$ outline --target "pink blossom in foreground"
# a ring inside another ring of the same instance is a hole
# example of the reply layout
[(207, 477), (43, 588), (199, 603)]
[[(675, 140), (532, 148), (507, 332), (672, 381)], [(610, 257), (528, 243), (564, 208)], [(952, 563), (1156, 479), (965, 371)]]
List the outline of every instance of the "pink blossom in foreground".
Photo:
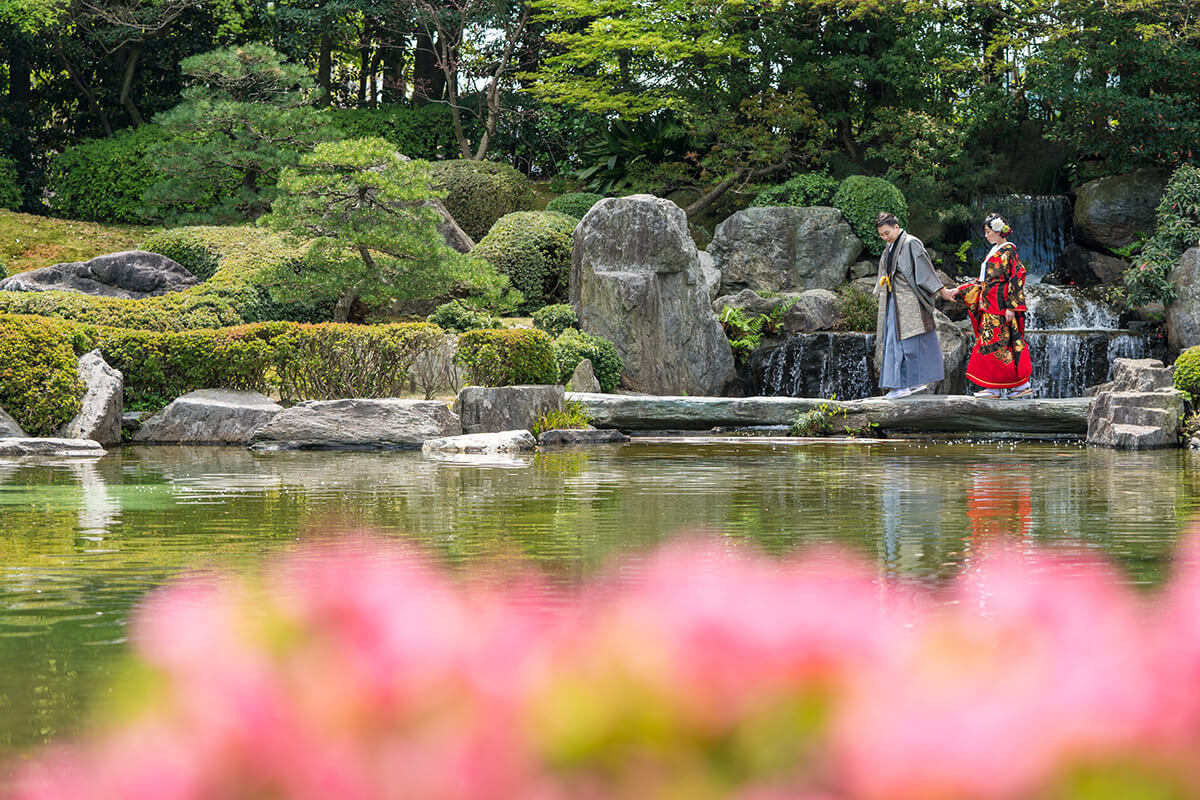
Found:
[(888, 586), (869, 565), (828, 552), (775, 561), (716, 540), (680, 541), (636, 562), (627, 560), (548, 611), (543, 587), (531, 579), (453, 578), (410, 551), (379, 539), (355, 537), (296, 550), (253, 577), (195, 577), (157, 591), (138, 613), (134, 639), (140, 666), (121, 713), (84, 742), (51, 748), (23, 776), (16, 797), (182, 800), (218, 798), (384, 798), (578, 800), (629, 798), (800, 800), (991, 798), (1200, 797), (1200, 544), (1194, 539), (1183, 549), (1177, 574), (1160, 593), (1138, 596), (1102, 563), (1057, 552), (992, 554), (943, 591), (917, 593)]

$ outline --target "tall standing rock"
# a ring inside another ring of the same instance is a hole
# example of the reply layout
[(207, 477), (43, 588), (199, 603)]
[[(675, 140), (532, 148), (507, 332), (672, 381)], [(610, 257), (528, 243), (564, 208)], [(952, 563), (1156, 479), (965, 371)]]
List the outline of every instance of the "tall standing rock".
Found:
[(583, 331), (612, 340), (623, 360), (622, 384), (630, 390), (654, 394), (718, 395), (736, 377), (732, 350), (710, 306), (708, 291), (703, 279), (699, 254), (688, 232), (686, 214), (672, 202), (645, 194), (603, 200), (594, 205), (575, 230), (570, 292)]
[(1167, 306), (1165, 318), (1169, 348), (1177, 353), (1189, 347), (1200, 345), (1200, 248), (1189, 248), (1181, 257), (1169, 276), (1170, 282), (1177, 288), (1177, 298)]
[(80, 357), (78, 364), (79, 375), (86, 387), (80, 413), (60, 429), (59, 436), (70, 439), (91, 439), (103, 445), (120, 444), (122, 435), (123, 390), (124, 384), (122, 373), (106, 363), (100, 351), (94, 350)]

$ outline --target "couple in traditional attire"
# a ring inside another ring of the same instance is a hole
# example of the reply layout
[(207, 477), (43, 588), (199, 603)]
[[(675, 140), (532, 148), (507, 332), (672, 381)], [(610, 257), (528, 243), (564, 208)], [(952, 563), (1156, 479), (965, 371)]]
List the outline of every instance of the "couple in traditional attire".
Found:
[(935, 324), (933, 296), (965, 302), (975, 333), (975, 342), (967, 366), (967, 378), (981, 387), (975, 397), (998, 399), (1030, 397), (1032, 368), (1025, 336), (1024, 270), (1014, 245), (1007, 241), (1012, 229), (999, 214), (989, 214), (984, 221), (984, 234), (992, 248), (981, 265), (979, 279), (952, 289), (946, 288), (936, 274), (922, 242), (902, 229), (894, 214), (882, 213), (876, 219), (877, 234), (888, 244), (880, 258), (876, 293), (879, 298), (877, 333), (881, 348), (879, 387), (887, 389), (886, 398), (894, 399), (925, 391), (944, 378), (944, 366)]

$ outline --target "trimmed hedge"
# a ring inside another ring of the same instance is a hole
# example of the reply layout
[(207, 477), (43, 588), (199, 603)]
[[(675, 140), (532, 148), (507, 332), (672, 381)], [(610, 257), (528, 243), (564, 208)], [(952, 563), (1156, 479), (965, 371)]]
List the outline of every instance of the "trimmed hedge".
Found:
[(447, 193), (443, 202), (454, 219), (473, 240), (478, 242), (486, 235), (496, 221), (507, 214), (533, 209), (534, 195), (531, 184), (525, 176), (511, 166), (494, 162), (467, 160), (452, 160), (433, 163), (434, 185)]
[(1174, 366), (1174, 386), (1191, 397), (1193, 403), (1200, 401), (1200, 346), (1195, 346), (1183, 350), (1176, 359)]
[(162, 173), (149, 166), (146, 157), (152, 145), (169, 137), (159, 125), (147, 124), (133, 129), (123, 130), (107, 138), (84, 141), (66, 148), (52, 160), (47, 173), (47, 187), (50, 207), (56, 215), (67, 218), (102, 222), (147, 223), (148, 216), (141, 199), (144, 191), (152, 184), (162, 179)]
[(19, 176), (16, 166), (16, 162), (4, 156), (0, 156), (0, 209), (19, 210), (22, 204), (22, 195)]
[(581, 220), (595, 204), (604, 198), (604, 195), (586, 192), (574, 192), (562, 195), (551, 200), (546, 206), (546, 210), (563, 213)]
[(429, 104), (418, 108), (392, 105), (371, 109), (340, 109), (329, 112), (334, 125), (340, 130), (346, 139), (378, 137), (388, 141), (401, 153), (411, 158), (435, 161), (458, 155), (458, 145), (454, 136), (452, 116), (448, 105)]
[(573, 306), (568, 304), (556, 304), (546, 306), (533, 313), (532, 321), (536, 329), (546, 331), (551, 337), (557, 337), (567, 329), (578, 327), (578, 316)]
[(467, 382), (474, 385), (491, 386), (502, 386), (526, 384), (552, 384), (557, 382), (558, 370), (551, 338), (544, 331), (525, 329), (470, 330), (459, 337), (456, 362), (463, 366)]
[(877, 256), (883, 253), (884, 242), (878, 237), (875, 221), (880, 212), (890, 212), (896, 215), (902, 226), (907, 225), (907, 203), (899, 189), (884, 179), (852, 174), (844, 180), (832, 198), (832, 205), (840, 210), (867, 250)]
[(78, 354), (84, 351), (84, 342), (79, 339), (73, 326), (62, 321), (30, 316), (0, 316), (0, 405), (30, 436), (50, 436), (79, 413), (85, 388), (79, 376), (77, 366)]
[(835, 193), (841, 184), (837, 179), (822, 173), (802, 173), (794, 176), (782, 184), (770, 187), (760, 192), (751, 205), (756, 206), (794, 206), (798, 207), (829, 206)]
[(554, 341), (554, 350), (558, 371), (558, 383), (566, 383), (580, 362), (585, 359), (591, 360), (594, 373), (603, 391), (609, 393), (614, 392), (619, 386), (623, 362), (614, 344), (609, 340), (573, 329), (567, 329)]
[(573, 251), (573, 232), (578, 220), (565, 214), (551, 211), (528, 211), (507, 214), (495, 223), (488, 234), (475, 247), (472, 254), (484, 259), (498, 271), (508, 277), (512, 286), (523, 294), (525, 300), (517, 309), (527, 312), (552, 303), (560, 303), (566, 299)]
[(218, 247), (191, 228), (170, 229), (153, 235), (141, 244), (141, 249), (170, 258), (186, 268), (195, 276), (204, 282), (215, 274), (219, 266), (221, 253)]

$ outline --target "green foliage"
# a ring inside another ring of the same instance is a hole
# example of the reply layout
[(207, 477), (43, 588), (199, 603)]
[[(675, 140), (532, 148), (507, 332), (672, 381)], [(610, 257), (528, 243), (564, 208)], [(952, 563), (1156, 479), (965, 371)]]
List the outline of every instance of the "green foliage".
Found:
[(762, 190), (752, 203), (752, 206), (794, 206), (798, 207), (829, 206), (835, 193), (841, 182), (824, 173), (799, 173), (782, 184)]
[(567, 328), (554, 341), (554, 352), (558, 370), (558, 383), (567, 382), (580, 362), (586, 359), (592, 361), (593, 371), (603, 391), (610, 393), (616, 391), (619, 386), (623, 362), (614, 344), (605, 338), (585, 333), (573, 328)]
[(527, 384), (556, 384), (558, 373), (552, 339), (543, 331), (524, 329), (505, 329), (501, 330), (475, 330), (464, 333), (459, 338), (456, 360), (465, 370), (467, 382), (474, 385), (489, 386), (501, 386)]
[(806, 412), (797, 412), (792, 421), (789, 428), (789, 435), (803, 437), (825, 436), (833, 433), (836, 417), (840, 412), (844, 417), (847, 413), (845, 408), (839, 409), (834, 403), (836, 395), (827, 401), (820, 403), (817, 407)]
[(403, 105), (390, 105), (369, 109), (338, 109), (330, 112), (332, 122), (342, 133), (346, 139), (369, 138), (382, 138), (391, 144), (395, 149), (409, 158), (436, 161), (455, 155), (458, 149), (454, 134), (450, 107), (443, 104), (428, 104), (420, 107), (410, 107)]
[(643, 177), (656, 167), (683, 162), (695, 146), (687, 129), (674, 115), (668, 113), (643, 117), (631, 122), (621, 119), (614, 120), (602, 137), (581, 149), (580, 159), (585, 166), (573, 175), (591, 190), (606, 194), (638, 187), (637, 175)]
[(532, 432), (535, 437), (546, 431), (574, 429), (586, 430), (590, 428), (593, 418), (581, 402), (573, 400), (566, 400), (564, 410), (553, 410), (539, 416), (533, 425)]
[(1193, 402), (1200, 398), (1200, 346), (1186, 348), (1179, 355), (1174, 364), (1174, 386), (1182, 392), (1188, 393)]
[(438, 306), (432, 314), (427, 318), (428, 322), (444, 330), (461, 333), (469, 330), (501, 328), (501, 319), (486, 312), (472, 308), (458, 300), (454, 300)]
[(838, 330), (853, 331), (875, 331), (877, 323), (878, 306), (877, 298), (870, 292), (853, 284), (847, 284), (838, 289), (836, 302), (837, 320), (835, 326)]
[(220, 250), (195, 229), (182, 228), (163, 231), (152, 235), (142, 243), (141, 249), (162, 255), (172, 259), (187, 269), (200, 280), (207, 280), (215, 274), (219, 265)]
[(453, 218), (476, 243), (485, 236), (496, 221), (507, 214), (533, 209), (534, 193), (527, 178), (511, 166), (493, 162), (466, 160), (451, 160), (433, 164), (434, 185), (446, 194), (443, 202)]
[(582, 219), (594, 204), (605, 198), (603, 195), (589, 192), (571, 192), (552, 199), (546, 206), (546, 210), (563, 213), (578, 219)]
[(1134, 307), (1154, 302), (1170, 303), (1176, 297), (1177, 289), (1170, 281), (1170, 274), (1185, 249), (1195, 246), (1200, 235), (1200, 168), (1185, 163), (1177, 169), (1170, 178), (1158, 207), (1154, 234), (1145, 243), (1138, 258), (1123, 276), (1127, 304)]
[(292, 165), (317, 142), (335, 137), (327, 117), (310, 104), (311, 81), (305, 66), (285, 63), (279, 53), (264, 45), (254, 44), (224, 48), (184, 59), (180, 68), (192, 79), (179, 106), (154, 118), (170, 136), (152, 146), (148, 164), (166, 177), (147, 188), (143, 200), (169, 220), (222, 223), (256, 220), (269, 210), (276, 194), (275, 184), (281, 169)]
[(12, 159), (0, 155), (0, 209), (18, 210), (22, 203), (22, 194), (16, 164)]
[(327, 323), (315, 325), (289, 325), (270, 341), (274, 351), (274, 367), (281, 399), (286, 402), (354, 397), (373, 398), (400, 396), (418, 358), (440, 347), (444, 339), (443, 331), (433, 324), (415, 323), (361, 326)]
[(0, 280), (7, 278), (9, 274), (6, 266), (2, 259), (0, 261)]
[(508, 214), (496, 221), (489, 232), (472, 251), (472, 255), (482, 258), (494, 267), (499, 273), (508, 277), (513, 287), (522, 293), (524, 301), (518, 308), (524, 312), (549, 304), (566, 300), (573, 248), (572, 234), (577, 223), (576, 218), (554, 211), (528, 211)]
[[(134, 129), (123, 130), (110, 137), (84, 141), (66, 148), (52, 160), (47, 175), (47, 189), (49, 206), (54, 213), (67, 218), (107, 222), (145, 223), (148, 217), (141, 197), (149, 187), (162, 178), (161, 172), (152, 166), (148, 157), (154, 145), (169, 137), (161, 126), (147, 124)], [(206, 201), (211, 203), (215, 199), (210, 195)]]
[(888, 164), (886, 179), (899, 189), (907, 202), (927, 208), (938, 207), (950, 194), (952, 186), (960, 192), (979, 189), (971, 178), (986, 175), (987, 159), (979, 160), (967, 147), (968, 129), (957, 120), (938, 117), (928, 112), (901, 108), (882, 108), (870, 135), (872, 146), (868, 148), (868, 155), (881, 159)]
[(38, 317), (0, 315), (0, 406), (31, 436), (51, 436), (79, 413), (85, 388), (78, 375), (77, 364), (78, 354), (73, 346), (72, 326), (67, 323)]
[(739, 362), (744, 362), (753, 351), (757, 349), (766, 333), (766, 328), (770, 320), (767, 314), (749, 315), (742, 309), (725, 305), (718, 318), (729, 341), (735, 357)]
[(552, 337), (557, 337), (567, 329), (579, 327), (578, 316), (573, 306), (566, 304), (552, 304), (535, 311), (532, 316), (532, 321), (536, 329), (542, 330)]
[(855, 234), (860, 238), (869, 252), (877, 256), (882, 254), (884, 244), (877, 234), (875, 220), (880, 212), (890, 212), (896, 215), (903, 227), (907, 222), (907, 206), (904, 196), (895, 186), (883, 179), (860, 175), (851, 175), (844, 180), (832, 198), (832, 205), (843, 213)]
[(293, 237), (297, 244), (309, 239), (308, 249), (298, 271), (279, 273), (292, 297), (302, 297), (314, 292), (340, 295), (336, 317), (344, 322), (353, 303), (359, 299), (374, 305), (440, 297), (456, 273), (458, 264), (474, 259), (449, 249), (436, 226), (441, 216), (428, 202), (435, 197), (429, 162), (406, 159), (387, 142), (377, 138), (322, 143), (301, 158), (298, 167), (283, 169), (278, 186), (282, 192), (264, 223)]

